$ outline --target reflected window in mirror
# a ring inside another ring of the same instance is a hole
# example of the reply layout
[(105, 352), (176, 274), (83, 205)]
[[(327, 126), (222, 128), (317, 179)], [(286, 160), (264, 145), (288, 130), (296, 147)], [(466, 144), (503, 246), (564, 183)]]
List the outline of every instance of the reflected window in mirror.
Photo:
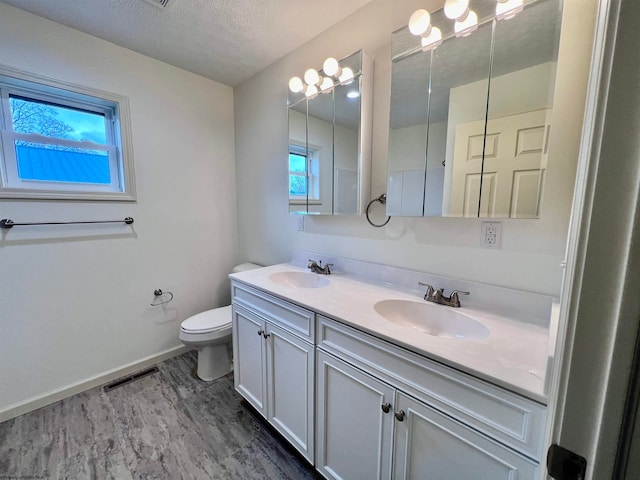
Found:
[(290, 199), (299, 199), (306, 198), (308, 193), (306, 172), (307, 170), (307, 159), (306, 152), (296, 152), (294, 149), (290, 148), (289, 159), (289, 195)]
[(289, 152), (289, 195), (290, 201), (297, 201), (305, 203), (309, 200), (319, 200), (319, 177), (318, 154), (317, 150), (296, 145), (290, 145)]

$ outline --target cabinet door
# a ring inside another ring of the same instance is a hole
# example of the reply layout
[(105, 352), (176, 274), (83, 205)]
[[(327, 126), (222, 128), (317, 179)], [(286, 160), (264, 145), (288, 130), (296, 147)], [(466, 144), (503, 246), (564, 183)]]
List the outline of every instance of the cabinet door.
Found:
[(232, 335), (234, 362), (234, 382), (236, 390), (263, 415), (266, 416), (266, 384), (264, 376), (264, 367), (266, 359), (265, 348), (265, 343), (263, 335), (265, 322), (259, 317), (246, 310), (234, 305), (233, 310)]
[(481, 480), (525, 480), (538, 478), (538, 465), (532, 461), (483, 436), (432, 408), (398, 391), (396, 395), (396, 410), (405, 413), (401, 420), (396, 420), (394, 444), (394, 479), (403, 480), (421, 479), (438, 480), (470, 479)]
[(313, 463), (314, 447), (314, 346), (302, 340), (280, 328), (267, 322), (267, 364), (266, 373), (267, 395), (267, 418), (270, 422), (309, 462)]
[[(359, 480), (390, 479), (391, 470), (393, 401), (394, 391), (392, 387), (319, 350), (316, 357), (317, 369), (317, 380), (316, 467), (326, 478), (346, 480)], [(385, 413), (381, 407), (387, 404), (389, 412)]]

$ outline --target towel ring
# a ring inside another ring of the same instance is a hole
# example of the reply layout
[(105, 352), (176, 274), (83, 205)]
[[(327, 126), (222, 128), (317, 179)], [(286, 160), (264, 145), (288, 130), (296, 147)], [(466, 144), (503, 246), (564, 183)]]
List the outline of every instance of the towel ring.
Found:
[(153, 291), (156, 298), (160, 297), (166, 293), (166, 294), (171, 295), (169, 299), (165, 301), (156, 303), (152, 303), (149, 305), (154, 306), (158, 306), (166, 304), (172, 301), (174, 297), (173, 293), (168, 291), (164, 293), (161, 289), (157, 289)]
[(374, 227), (379, 228), (385, 226), (390, 220), (392, 216), (388, 216), (386, 221), (381, 224), (374, 224), (371, 220), (369, 216), (370, 207), (374, 202), (378, 202), (385, 206), (386, 202), (386, 193), (383, 193), (378, 197), (374, 199), (369, 202), (366, 208), (366, 218), (370, 225)]

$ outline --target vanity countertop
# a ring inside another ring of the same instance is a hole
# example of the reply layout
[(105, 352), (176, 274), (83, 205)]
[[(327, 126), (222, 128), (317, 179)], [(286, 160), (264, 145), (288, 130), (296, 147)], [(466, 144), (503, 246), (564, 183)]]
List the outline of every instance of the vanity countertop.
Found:
[[(333, 273), (327, 277), (329, 284), (319, 288), (301, 288), (284, 285), (270, 280), (270, 275), (279, 272), (309, 272), (306, 268), (288, 263), (232, 274), (231, 278), (317, 312), (419, 354), (473, 375), (542, 403), (546, 405), (545, 378), (549, 349), (549, 332), (547, 328), (489, 313), (485, 311), (464, 306), (464, 296), (461, 300), (463, 306), (454, 310), (469, 315), (484, 324), (490, 331), (489, 336), (481, 339), (444, 338), (423, 333), (413, 328), (397, 325), (387, 320), (375, 311), (374, 306), (380, 300), (394, 299), (423, 302), (423, 294), (391, 288), (357, 279), (345, 274)], [(433, 308), (453, 308), (435, 304)]]

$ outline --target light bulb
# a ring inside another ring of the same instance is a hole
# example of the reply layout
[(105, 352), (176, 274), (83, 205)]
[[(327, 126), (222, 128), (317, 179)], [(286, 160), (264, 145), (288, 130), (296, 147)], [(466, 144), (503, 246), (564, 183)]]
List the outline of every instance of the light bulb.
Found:
[(305, 94), (308, 99), (309, 98), (314, 96), (318, 94), (318, 88), (314, 85), (310, 85), (306, 87)]
[(329, 57), (324, 61), (323, 66), (323, 71), (326, 75), (331, 76), (338, 76), (340, 73), (340, 67), (338, 62), (334, 57)]
[(496, 7), (496, 18), (498, 21), (502, 20), (506, 20), (512, 18), (523, 10), (523, 0), (498, 0)]
[(354, 79), (354, 74), (351, 68), (347, 67), (344, 67), (339, 78), (340, 83), (345, 83), (350, 81)]
[(294, 93), (298, 93), (302, 92), (304, 88), (304, 84), (302, 80), (299, 77), (295, 76), (290, 79), (289, 84), (289, 89)]
[(320, 80), (318, 72), (314, 69), (309, 69), (305, 71), (304, 75), (304, 79), (308, 86), (309, 85), (317, 85)]
[(463, 37), (468, 35), (477, 29), (478, 25), (478, 21), (476, 13), (473, 11), (469, 11), (466, 17), (463, 21), (456, 21), (454, 25), (454, 29), (456, 36)]
[(324, 77), (320, 85), (320, 90), (323, 92), (329, 91), (334, 85), (333, 80), (329, 77)]
[(446, 17), (453, 20), (464, 20), (468, 13), (469, 0), (446, 0), (444, 7), (444, 12)]
[(408, 27), (410, 32), (414, 35), (419, 36), (428, 35), (429, 31), (431, 27), (430, 20), (430, 15), (427, 11), (423, 9), (419, 9), (414, 12), (410, 17)]
[(433, 27), (431, 32), (427, 37), (422, 37), (421, 42), (422, 48), (423, 46), (423, 51), (427, 51), (436, 47), (442, 43), (442, 34), (440, 29), (436, 27)]

